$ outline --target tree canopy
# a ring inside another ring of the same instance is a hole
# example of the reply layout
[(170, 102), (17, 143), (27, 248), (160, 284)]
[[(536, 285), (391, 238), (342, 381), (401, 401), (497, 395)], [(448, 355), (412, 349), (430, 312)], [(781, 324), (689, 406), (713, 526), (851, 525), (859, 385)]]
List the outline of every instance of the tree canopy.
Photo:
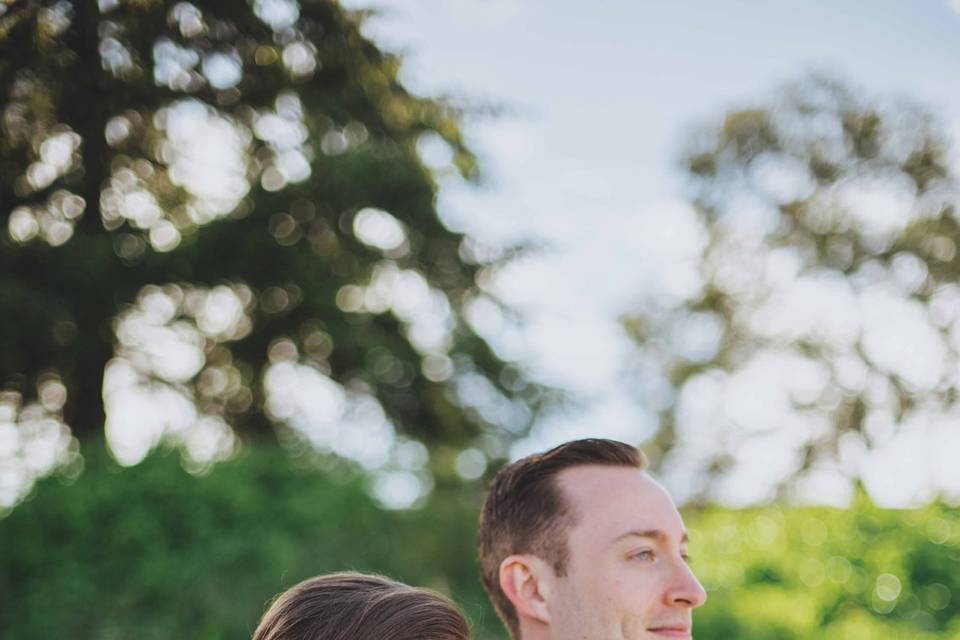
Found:
[[(435, 169), (476, 177), (475, 161), (458, 131), (458, 109), (445, 102), (411, 95), (396, 78), (401, 60), (370, 43), (359, 30), (365, 14), (343, 10), (334, 0), (254, 0), (243, 2), (144, 0), (17, 0), (0, 6), (0, 348), (3, 416), (8, 423), (32, 424), (65, 447), (71, 436), (53, 423), (62, 419), (80, 440), (106, 432), (121, 458), (138, 459), (161, 438), (180, 439), (195, 458), (208, 458), (237, 440), (288, 435), (328, 448), (344, 440), (316, 433), (315, 425), (390, 423), (397, 432), (435, 445), (458, 448), (525, 427), (539, 392), (492, 352), (463, 319), (463, 309), (478, 295), (477, 280), (484, 266), (474, 242), (444, 226), (436, 208)], [(157, 422), (129, 398), (148, 399), (174, 412)], [(122, 444), (123, 421), (138, 420), (140, 437)], [(441, 161), (424, 164), (423, 146), (440, 150)], [(290, 394), (303, 388), (314, 404)]]
[(661, 410), (662, 428), (650, 452), (679, 477), (701, 479), (684, 488), (688, 495), (717, 496), (725, 485), (704, 480), (742, 471), (751, 477), (757, 500), (794, 486), (797, 479), (821, 486), (858, 480), (862, 453), (886, 445), (904, 430), (944, 438), (957, 413), (960, 290), (959, 286), (957, 178), (946, 133), (929, 110), (906, 99), (877, 99), (831, 78), (814, 75), (785, 87), (772, 100), (732, 111), (691, 134), (681, 159), (701, 251), (689, 297), (652, 302), (624, 320), (639, 345), (639, 371), (647, 376), (648, 402)]

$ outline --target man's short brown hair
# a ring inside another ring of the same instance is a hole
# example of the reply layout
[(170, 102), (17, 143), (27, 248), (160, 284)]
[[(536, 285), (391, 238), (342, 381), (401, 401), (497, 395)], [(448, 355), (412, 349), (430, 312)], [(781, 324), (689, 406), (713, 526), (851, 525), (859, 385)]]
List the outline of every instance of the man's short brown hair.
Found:
[(587, 465), (632, 467), (642, 469), (648, 465), (645, 456), (636, 447), (617, 441), (602, 439), (584, 439), (565, 443), (546, 452), (525, 457), (501, 469), (491, 483), (481, 512), (479, 530), (479, 560), (482, 579), (498, 613), (514, 638), (519, 638), (519, 622), (515, 608), (499, 585), (499, 566), (505, 558), (514, 554), (532, 554), (550, 563), (559, 576), (565, 575), (568, 558), (567, 530), (575, 522), (575, 516), (555, 481), (555, 477), (565, 469)]
[(253, 636), (253, 640), (366, 640), (373, 637), (379, 640), (469, 640), (469, 626), (464, 616), (452, 602), (435, 592), (406, 585), (381, 576), (351, 572), (342, 572), (320, 576), (303, 581), (277, 596), (261, 620)]

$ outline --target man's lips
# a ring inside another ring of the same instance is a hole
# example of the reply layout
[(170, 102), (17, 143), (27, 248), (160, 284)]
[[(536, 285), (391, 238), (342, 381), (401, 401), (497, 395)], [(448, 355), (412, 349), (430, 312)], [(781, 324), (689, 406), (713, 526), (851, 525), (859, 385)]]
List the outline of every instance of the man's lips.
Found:
[(666, 638), (687, 638), (691, 637), (691, 625), (687, 624), (678, 624), (676, 625), (662, 625), (648, 628), (648, 631)]

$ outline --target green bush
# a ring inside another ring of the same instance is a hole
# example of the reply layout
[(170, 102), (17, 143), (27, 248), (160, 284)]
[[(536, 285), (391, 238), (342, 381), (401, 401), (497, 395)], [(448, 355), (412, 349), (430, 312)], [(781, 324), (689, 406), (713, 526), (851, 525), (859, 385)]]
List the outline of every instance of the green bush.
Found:
[[(52, 478), (39, 484), (30, 498), (0, 522), (0, 637), (7, 639), (248, 639), (267, 601), (279, 591), (310, 575), (347, 568), (378, 572), (451, 594), (467, 611), (478, 639), (506, 638), (477, 579), (474, 544), (476, 516), (481, 495), (478, 486), (438, 486), (425, 508), (400, 512), (384, 510), (366, 495), (363, 476), (350, 467), (330, 466), (322, 469), (294, 463), (278, 448), (255, 449), (199, 478), (182, 472), (177, 454), (156, 453), (139, 466), (123, 470), (103, 454), (87, 456), (88, 470), (70, 487)], [(739, 511), (713, 507), (686, 515), (692, 533), (695, 570), (708, 588), (709, 601), (695, 616), (697, 640), (884, 639), (960, 639), (960, 514), (942, 504), (915, 511), (884, 511), (860, 497), (851, 509), (769, 507)]]
[(200, 478), (182, 472), (177, 454), (155, 454), (135, 468), (123, 469), (99, 455), (88, 461), (88, 468), (74, 486), (62, 486), (53, 478), (39, 484), (30, 498), (0, 522), (0, 638), (23, 640), (58, 638), (85, 639), (249, 639), (268, 599), (307, 576), (340, 569), (376, 571), (455, 595), (475, 619), (485, 618), (485, 597), (476, 576), (473, 534), (476, 505), (450, 500), (435, 509), (397, 513), (383, 510), (365, 493), (362, 477), (350, 468), (319, 470), (293, 466), (288, 456), (278, 449), (256, 449)]
[(960, 638), (960, 514), (938, 503), (921, 510), (901, 511), (879, 509), (861, 495), (850, 509), (769, 507), (739, 511), (712, 508), (690, 517), (697, 573), (708, 589), (709, 601), (696, 617), (697, 639), (702, 640), (737, 638), (790, 640), (803, 638), (831, 640), (929, 638)]

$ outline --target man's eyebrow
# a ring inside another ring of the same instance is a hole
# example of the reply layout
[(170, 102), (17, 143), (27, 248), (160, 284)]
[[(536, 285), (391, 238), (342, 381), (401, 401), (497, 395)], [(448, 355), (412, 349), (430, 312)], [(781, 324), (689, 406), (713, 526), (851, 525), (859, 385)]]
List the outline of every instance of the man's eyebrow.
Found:
[[(668, 540), (668, 534), (662, 530), (656, 529), (650, 529), (646, 530), (630, 530), (618, 536), (613, 542), (615, 543), (627, 538), (633, 537), (637, 537), (653, 539), (662, 543)], [(684, 531), (681, 540), (681, 544), (685, 544), (689, 543), (689, 536), (688, 532)]]

